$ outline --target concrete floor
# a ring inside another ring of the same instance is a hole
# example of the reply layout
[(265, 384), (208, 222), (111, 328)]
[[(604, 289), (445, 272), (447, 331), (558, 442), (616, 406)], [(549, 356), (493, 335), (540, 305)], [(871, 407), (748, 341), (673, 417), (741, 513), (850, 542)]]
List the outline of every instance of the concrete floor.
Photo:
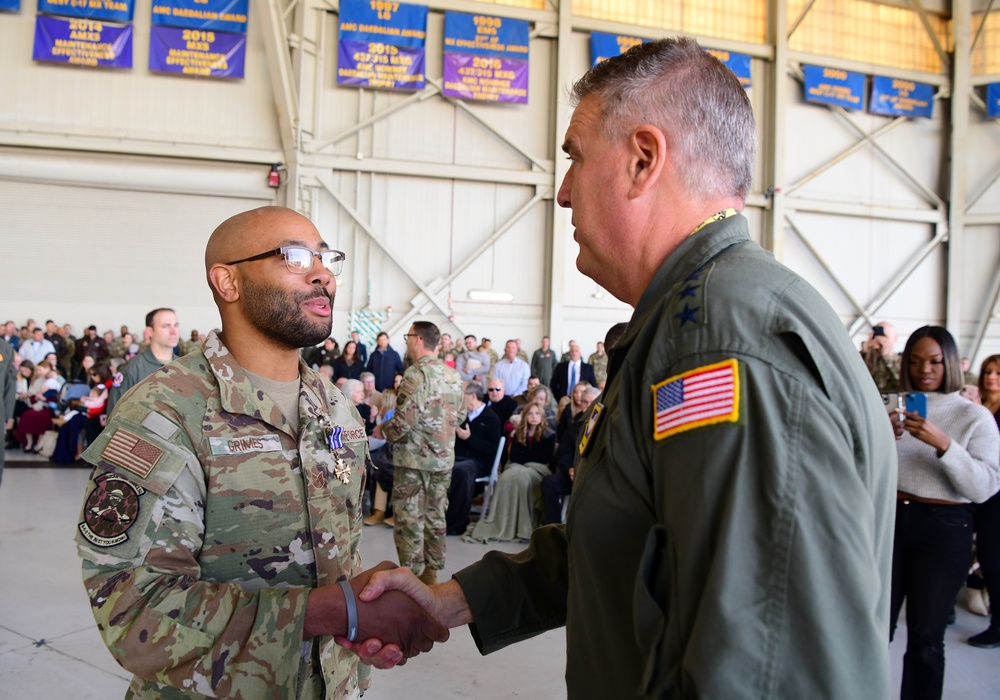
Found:
[[(73, 535), (89, 470), (77, 468), (45, 468), (40, 460), (38, 468), (14, 468), (4, 470), (0, 504), (0, 700), (67, 698), (71, 700), (106, 700), (123, 697), (130, 677), (114, 662), (97, 633), (82, 586)], [(409, 700), (529, 698), (546, 700), (565, 697), (564, 670), (565, 639), (562, 629), (550, 632), (487, 657), (480, 656), (466, 628), (453, 629), (451, 641), (393, 671), (376, 671), (366, 700), (405, 698)], [(959, 608), (957, 622), (949, 630), (946, 642), (948, 659), (944, 697), (948, 700), (985, 700), (1000, 697), (1000, 650), (979, 650), (966, 645), (963, 640), (985, 628), (986, 620)], [(450, 536), (445, 576), (480, 558), (489, 548), (518, 551), (519, 545), (484, 546), (465, 543)], [(389, 528), (366, 528), (363, 549), (365, 564), (396, 558)], [(901, 624), (899, 636), (892, 646), (894, 688), (898, 688), (902, 654), (905, 644), (905, 627)], [(25, 459), (21, 454), (8, 452), (8, 459)]]

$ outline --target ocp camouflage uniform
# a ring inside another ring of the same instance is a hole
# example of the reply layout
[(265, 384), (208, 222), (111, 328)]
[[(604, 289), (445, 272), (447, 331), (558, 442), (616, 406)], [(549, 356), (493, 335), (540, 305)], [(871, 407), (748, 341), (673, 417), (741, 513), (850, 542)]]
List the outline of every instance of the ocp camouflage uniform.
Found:
[(608, 373), (608, 357), (607, 353), (599, 354), (595, 352), (589, 356), (587, 363), (591, 365), (594, 372), (596, 381), (599, 383), (606, 381)]
[(110, 357), (120, 359), (124, 359), (127, 353), (128, 348), (123, 337), (119, 336), (114, 338), (108, 345), (108, 352)]
[(385, 439), (394, 444), (393, 456), (395, 464), (392, 497), (395, 520), (394, 539), (400, 563), (419, 575), (427, 568), (438, 570), (444, 567), (445, 551), (447, 494), (454, 462), (455, 430), (465, 419), (463, 382), (459, 374), (431, 354), (413, 363), (405, 372), (397, 394), (397, 407), (394, 416), (380, 426)]
[(368, 684), (368, 668), (328, 637), (302, 641), (308, 591), (360, 573), (361, 505), (368, 442), (358, 412), (333, 385), (301, 363), (297, 434), (270, 398), (257, 389), (214, 332), (207, 340), (204, 352), (189, 354), (139, 383), (119, 404), (100, 437), (83, 456), (95, 466), (76, 537), (83, 564), (84, 581), (101, 634), (117, 662), (135, 674), (127, 698), (170, 700), (208, 697), (306, 699), (358, 697)]
[(873, 380), (881, 393), (897, 393), (903, 390), (900, 377), (901, 369), (901, 356), (894, 352), (887, 357), (882, 355), (876, 346), (861, 352), (866, 365)]

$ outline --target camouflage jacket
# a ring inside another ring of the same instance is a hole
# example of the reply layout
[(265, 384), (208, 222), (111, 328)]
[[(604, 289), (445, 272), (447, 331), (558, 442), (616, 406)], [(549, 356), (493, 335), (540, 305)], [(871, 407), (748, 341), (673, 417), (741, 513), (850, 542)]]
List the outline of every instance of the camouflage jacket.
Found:
[(901, 374), (901, 356), (894, 352), (887, 357), (882, 355), (877, 348), (870, 348), (861, 353), (873, 380), (881, 393), (896, 393), (902, 391)]
[(301, 639), (309, 590), (360, 573), (361, 502), (368, 442), (357, 410), (327, 380), (300, 363), (299, 437), (266, 393), (258, 391), (215, 333), (207, 339), (204, 352), (192, 353), (141, 381), (118, 405), (105, 430), (83, 455), (95, 468), (87, 490), (76, 539), (83, 562), (84, 581), (101, 634), (115, 659), (134, 674), (129, 697), (170, 700), (208, 697), (306, 699), (357, 697), (368, 684), (368, 668), (326, 636), (306, 642)]
[(608, 373), (608, 357), (607, 353), (599, 354), (595, 352), (589, 356), (587, 363), (591, 365), (595, 374), (595, 378), (598, 384), (603, 381), (606, 381)]
[(394, 443), (393, 459), (396, 466), (435, 472), (450, 470), (454, 463), (455, 430), (465, 419), (463, 382), (457, 371), (449, 367), (430, 354), (420, 359), (407, 369), (398, 390), (396, 413), (380, 427), (387, 441)]

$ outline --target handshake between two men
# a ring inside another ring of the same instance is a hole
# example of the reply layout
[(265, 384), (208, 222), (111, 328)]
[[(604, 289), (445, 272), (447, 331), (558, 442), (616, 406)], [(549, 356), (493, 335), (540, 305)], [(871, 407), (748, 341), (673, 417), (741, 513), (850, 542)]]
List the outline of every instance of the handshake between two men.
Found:
[(312, 590), (308, 598), (303, 635), (306, 639), (321, 635), (334, 635), (338, 644), (354, 651), (361, 660), (380, 669), (386, 669), (405, 664), (407, 659), (430, 650), (435, 642), (445, 642), (449, 637), (449, 629), (472, 621), (471, 611), (459, 585), (453, 580), (432, 589), (426, 586), (408, 569), (387, 561), (383, 562), (341, 585), (328, 585)]

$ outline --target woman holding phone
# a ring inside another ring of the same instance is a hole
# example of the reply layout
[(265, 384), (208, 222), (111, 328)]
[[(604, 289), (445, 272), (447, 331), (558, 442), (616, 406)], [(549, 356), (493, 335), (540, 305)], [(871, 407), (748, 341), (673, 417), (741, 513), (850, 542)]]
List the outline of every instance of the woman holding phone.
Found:
[[(1000, 489), (1000, 435), (989, 411), (959, 396), (963, 378), (957, 346), (949, 331), (940, 326), (923, 326), (910, 335), (902, 356), (901, 379), (905, 391), (926, 394), (926, 417), (912, 410), (892, 417), (897, 439), (898, 465), (898, 489), (891, 588), (890, 641), (893, 637), (900, 609), (906, 601), (907, 648), (903, 664), (901, 698), (942, 698), (944, 671), (944, 637), (951, 610), (967, 574), (972, 544), (972, 503), (985, 501)], [(908, 403), (920, 407), (924, 400)]]
[[(1000, 612), (997, 607), (1000, 603), (1000, 492), (981, 505), (976, 507), (974, 519), (976, 532), (978, 557), (986, 588), (992, 605), (990, 625), (986, 630), (970, 638), (968, 642), (973, 646), (984, 648), (994, 648), (1000, 646)], [(999, 431), (1000, 429), (1000, 354), (986, 357), (981, 366), (978, 383), (979, 393), (983, 405), (993, 416)]]

